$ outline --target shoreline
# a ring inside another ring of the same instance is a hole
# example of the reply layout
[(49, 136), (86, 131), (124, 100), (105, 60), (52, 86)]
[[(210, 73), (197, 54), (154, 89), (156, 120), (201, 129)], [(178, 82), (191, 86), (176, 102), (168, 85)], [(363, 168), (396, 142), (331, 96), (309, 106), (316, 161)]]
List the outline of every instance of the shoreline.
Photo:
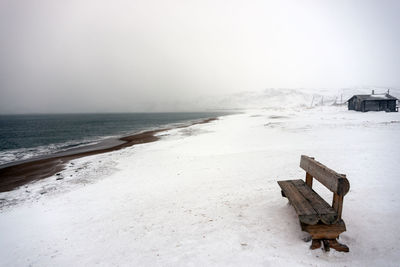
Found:
[(184, 128), (199, 124), (207, 123), (219, 119), (215, 117), (191, 123), (187, 125), (184, 125), (171, 128), (164, 128), (146, 131), (140, 133), (118, 138), (117, 140), (124, 142), (123, 143), (105, 148), (96, 149), (64, 155), (58, 155), (51, 156), (41, 159), (34, 159), (30, 161), (8, 166), (0, 169), (0, 193), (14, 190), (15, 189), (28, 183), (49, 177), (63, 170), (66, 164), (70, 161), (78, 158), (115, 151), (121, 149), (139, 144), (143, 144), (157, 141), (161, 138), (155, 134), (173, 129)]

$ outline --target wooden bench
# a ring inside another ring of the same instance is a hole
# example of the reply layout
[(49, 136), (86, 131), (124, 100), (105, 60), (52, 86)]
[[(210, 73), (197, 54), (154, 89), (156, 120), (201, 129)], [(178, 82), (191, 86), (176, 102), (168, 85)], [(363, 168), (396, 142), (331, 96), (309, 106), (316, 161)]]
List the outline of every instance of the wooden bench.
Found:
[[(282, 196), (287, 197), (290, 203), (294, 208), (299, 218), (302, 231), (308, 232), (311, 236), (312, 242), (310, 249), (315, 249), (320, 248), (322, 242), (326, 251), (330, 248), (345, 252), (349, 251), (348, 247), (338, 242), (339, 235), (346, 230), (345, 224), (341, 217), (344, 197), (349, 190), (350, 186), (349, 182), (346, 178), (346, 175), (337, 173), (310, 157), (301, 155), (300, 167), (306, 171), (305, 183), (302, 179), (296, 180), (291, 180), (277, 181), (282, 190)], [(333, 192), (333, 196), (332, 207), (312, 189), (313, 178), (317, 179), (323, 185)]]

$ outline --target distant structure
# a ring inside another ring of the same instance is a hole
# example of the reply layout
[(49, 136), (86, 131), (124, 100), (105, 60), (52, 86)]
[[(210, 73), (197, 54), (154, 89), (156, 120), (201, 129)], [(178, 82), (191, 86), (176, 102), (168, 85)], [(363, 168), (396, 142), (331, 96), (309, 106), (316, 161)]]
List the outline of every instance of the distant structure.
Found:
[(396, 105), (398, 99), (388, 94), (389, 93), (383, 94), (375, 94), (373, 89), (371, 95), (355, 95), (348, 100), (348, 110), (352, 110), (364, 112), (371, 111), (376, 111), (397, 112), (398, 108)]

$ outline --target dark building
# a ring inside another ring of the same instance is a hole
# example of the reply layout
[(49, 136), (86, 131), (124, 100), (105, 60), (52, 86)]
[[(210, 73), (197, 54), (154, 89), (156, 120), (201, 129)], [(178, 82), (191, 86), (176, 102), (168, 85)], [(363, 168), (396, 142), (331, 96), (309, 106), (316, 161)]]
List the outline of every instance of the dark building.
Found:
[(355, 95), (348, 100), (348, 110), (354, 110), (363, 112), (372, 111), (379, 111), (394, 112), (398, 111), (396, 104), (398, 99), (388, 94), (372, 94), (370, 95)]

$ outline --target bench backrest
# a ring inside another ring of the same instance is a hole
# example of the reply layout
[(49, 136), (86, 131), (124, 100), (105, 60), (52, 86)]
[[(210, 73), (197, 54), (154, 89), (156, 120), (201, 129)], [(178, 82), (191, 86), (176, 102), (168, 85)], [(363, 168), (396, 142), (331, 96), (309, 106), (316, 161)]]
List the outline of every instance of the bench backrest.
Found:
[(348, 181), (346, 175), (338, 173), (320, 163), (313, 158), (303, 155), (301, 156), (300, 167), (302, 168), (309, 174), (320, 182), (325, 186), (331, 191), (339, 195), (345, 196), (349, 190), (350, 186)]
[(301, 156), (300, 167), (306, 171), (306, 184), (312, 188), (312, 179), (315, 178), (316, 179), (334, 193), (333, 198), (332, 207), (335, 209), (341, 219), (342, 208), (343, 202), (343, 198), (348, 192), (350, 188), (349, 182), (344, 174), (340, 174), (330, 169), (314, 159), (314, 158), (303, 155)]

